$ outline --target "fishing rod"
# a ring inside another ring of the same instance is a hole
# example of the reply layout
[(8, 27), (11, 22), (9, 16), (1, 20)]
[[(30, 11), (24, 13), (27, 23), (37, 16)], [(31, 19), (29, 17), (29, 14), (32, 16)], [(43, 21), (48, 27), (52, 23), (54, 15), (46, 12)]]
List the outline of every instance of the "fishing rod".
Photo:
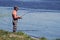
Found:
[(20, 16), (22, 17), (26, 15), (30, 13), (26, 13), (22, 15)]
[(21, 16), (22, 17), (26, 15), (26, 14), (30, 14), (28, 13), (26, 13)]
[(21, 16), (21, 17), (25, 16), (27, 13), (26, 13)]

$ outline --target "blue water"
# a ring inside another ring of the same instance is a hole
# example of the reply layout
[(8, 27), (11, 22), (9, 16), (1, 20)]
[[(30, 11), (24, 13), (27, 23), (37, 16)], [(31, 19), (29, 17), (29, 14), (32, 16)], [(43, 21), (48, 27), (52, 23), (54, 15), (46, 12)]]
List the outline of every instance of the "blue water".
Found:
[[(18, 20), (18, 24), (17, 31), (22, 31), (28, 34), (29, 35), (37, 37), (45, 37), (50, 39), (55, 38), (60, 38), (60, 14), (59, 10), (53, 10), (39, 9), (33, 9), (23, 8), (19, 8), (21, 9), (17, 12), (19, 16), (21, 16), (23, 17), (21, 18), (23, 19)], [(12, 11), (12, 7), (0, 7), (0, 29), (1, 29), (12, 32), (13, 28), (12, 23), (12, 15), (11, 17)], [(23, 16), (21, 15), (24, 15), (25, 16)], [(27, 14), (25, 15), (23, 14)]]
[(36, 2), (35, 0), (33, 2), (29, 1), (31, 2), (24, 1), (26, 2), (22, 1), (20, 1), (8, 0), (9, 1), (3, 0), (5, 1), (1, 0), (0, 1), (0, 6), (8, 7), (12, 7), (16, 5), (20, 7), (22, 7), (34, 9), (43, 9), (56, 10), (60, 10), (60, 0), (41, 0)]

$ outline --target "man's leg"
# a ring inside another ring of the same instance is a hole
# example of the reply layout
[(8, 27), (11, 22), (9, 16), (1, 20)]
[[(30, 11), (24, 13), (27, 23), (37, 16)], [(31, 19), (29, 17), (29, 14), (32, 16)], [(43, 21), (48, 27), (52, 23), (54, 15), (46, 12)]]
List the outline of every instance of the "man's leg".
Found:
[(13, 26), (13, 32), (16, 32), (17, 27), (15, 26)]
[(13, 32), (16, 32), (17, 28), (17, 20), (14, 20), (13, 23)]

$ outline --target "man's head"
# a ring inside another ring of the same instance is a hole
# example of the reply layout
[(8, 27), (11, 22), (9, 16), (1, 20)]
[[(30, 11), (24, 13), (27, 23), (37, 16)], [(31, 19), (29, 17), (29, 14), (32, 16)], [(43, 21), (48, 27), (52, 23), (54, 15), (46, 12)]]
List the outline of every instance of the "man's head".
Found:
[(18, 6), (14, 6), (14, 10), (18, 11)]

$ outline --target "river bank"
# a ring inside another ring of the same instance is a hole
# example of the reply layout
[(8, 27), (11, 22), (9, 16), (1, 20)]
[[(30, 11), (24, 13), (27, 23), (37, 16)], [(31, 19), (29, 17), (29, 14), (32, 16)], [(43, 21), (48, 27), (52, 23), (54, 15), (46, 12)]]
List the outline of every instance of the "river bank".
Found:
[(33, 38), (22, 32), (15, 32), (15, 33), (2, 30), (0, 30), (0, 40), (37, 40), (37, 38)]

